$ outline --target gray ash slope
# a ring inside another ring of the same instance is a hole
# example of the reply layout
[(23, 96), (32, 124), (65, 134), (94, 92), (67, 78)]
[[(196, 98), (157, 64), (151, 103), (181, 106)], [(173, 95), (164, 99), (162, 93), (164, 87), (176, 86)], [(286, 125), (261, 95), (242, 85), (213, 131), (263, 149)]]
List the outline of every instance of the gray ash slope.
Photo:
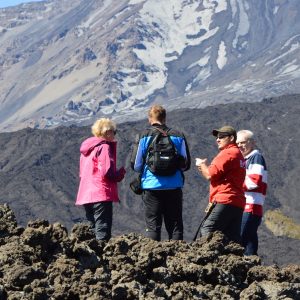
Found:
[[(90, 135), (90, 127), (60, 127), (53, 130), (40, 130), (26, 129), (15, 132), (0, 134), (0, 177), (1, 203), (8, 203), (15, 213), (19, 224), (24, 225), (30, 220), (39, 218), (61, 223), (70, 228), (76, 223), (84, 220), (83, 209), (74, 206), (78, 183), (79, 149), (81, 142)], [(228, 123), (239, 129), (245, 128), (253, 130), (257, 135), (258, 144), (266, 157), (269, 170), (269, 188), (266, 203), (266, 210), (278, 208), (286, 215), (300, 223), (298, 196), (299, 192), (298, 175), (300, 171), (299, 132), (300, 95), (292, 95), (271, 99), (266, 99), (258, 103), (239, 103), (207, 107), (203, 109), (186, 109), (168, 113), (168, 126), (179, 128), (185, 133), (189, 143), (192, 159), (198, 156), (212, 158), (217, 152), (214, 140), (210, 133), (211, 129)], [(121, 204), (115, 206), (114, 215), (113, 234), (118, 235), (133, 232), (143, 233), (144, 226), (142, 200), (130, 191), (129, 184), (134, 175), (129, 165), (132, 142), (138, 130), (147, 127), (146, 120), (136, 122), (118, 124), (118, 165), (125, 164), (127, 171), (126, 178), (120, 185)], [(184, 190), (184, 219), (186, 240), (191, 240), (202, 217), (208, 196), (208, 183), (202, 179), (192, 164), (191, 170), (186, 173), (186, 184)], [(284, 237), (276, 237), (263, 225), (260, 230), (261, 241), (259, 253), (266, 264), (275, 263), (282, 264), (300, 262), (300, 241)]]
[(208, 105), (240, 101), (256, 101), (266, 97), (299, 92), (300, 68), (299, 59), (300, 1), (277, 0), (263, 1), (235, 0), (206, 1), (108, 0), (48, 0), (0, 9), (0, 131), (8, 131), (37, 126), (41, 128), (74, 123), (84, 125), (90, 123), (92, 118), (107, 115), (124, 120), (138, 117), (140, 112), (154, 101), (167, 101), (169, 106), (180, 108), (201, 108)]

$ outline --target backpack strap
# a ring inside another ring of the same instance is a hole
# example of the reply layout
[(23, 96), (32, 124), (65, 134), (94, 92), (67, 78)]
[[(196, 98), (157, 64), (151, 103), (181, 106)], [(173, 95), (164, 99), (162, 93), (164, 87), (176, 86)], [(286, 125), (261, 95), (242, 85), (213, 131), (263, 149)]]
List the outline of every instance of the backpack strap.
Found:
[(168, 132), (170, 131), (170, 128), (167, 129), (167, 131), (164, 131), (163, 129), (156, 127), (153, 128), (155, 129), (162, 133), (163, 136), (168, 136)]
[[(169, 132), (171, 129), (172, 128), (168, 128), (165, 132), (163, 129), (156, 127), (154, 128), (159, 131), (164, 137), (168, 137), (168, 139), (176, 153), (177, 154), (178, 152), (170, 136)], [(155, 136), (157, 139), (159, 135), (157, 135)], [(149, 145), (150, 147), (150, 142)], [(152, 141), (153, 143), (153, 140)]]
[[(157, 130), (165, 137), (168, 137), (169, 140), (172, 145), (174, 150), (177, 156), (178, 154), (179, 156), (177, 149), (170, 136), (169, 131), (171, 131), (171, 128), (167, 128), (167, 130), (164, 130), (160, 128), (156, 127), (153, 128)], [(151, 145), (154, 139), (158, 137), (159, 134), (158, 134), (151, 139), (147, 148), (146, 155), (144, 159), (143, 164), (145, 164), (148, 152)], [(182, 170), (179, 168), (180, 171), (183, 179), (183, 184), (185, 180), (185, 176)]]
[[(152, 135), (148, 144), (145, 154), (145, 156), (143, 156), (143, 165), (144, 167), (149, 150), (149, 149), (155, 138), (156, 138), (161, 134), (155, 134), (153, 135)], [(166, 131), (163, 130), (163, 129), (156, 127), (152, 126), (151, 131), (152, 129), (152, 133), (156, 131), (154, 130), (157, 130), (165, 136), (169, 135), (166, 133), (171, 129), (169, 129)]]
[[(154, 128), (159, 131), (164, 137), (168, 137), (169, 142), (170, 142), (173, 147), (174, 151), (175, 149), (176, 154), (178, 154), (178, 152), (173, 142), (170, 137), (169, 132), (171, 129), (172, 128), (168, 128), (165, 132), (163, 129), (156, 127)], [(151, 143), (149, 143), (147, 150), (148, 152), (148, 149), (152, 142), (153, 142), (154, 138), (158, 138), (159, 135), (157, 135), (152, 139)]]
[(159, 133), (152, 136), (151, 137), (145, 153), (145, 156), (143, 156), (143, 169), (146, 162), (147, 156), (149, 152), (150, 147), (154, 140), (158, 138), (161, 134), (165, 137), (169, 137), (168, 138), (174, 149), (177, 154), (178, 152), (173, 142), (170, 137), (169, 132), (171, 129), (172, 128), (167, 128), (167, 130), (164, 130), (160, 128), (152, 126), (153, 133), (155, 130), (159, 131)]
[[(156, 137), (157, 135), (153, 134), (155, 135), (151, 135), (151, 137), (146, 150), (145, 155), (142, 156), (143, 160), (141, 175), (143, 172), (143, 170), (146, 163), (146, 159), (149, 151), (149, 149), (153, 141)], [(151, 126), (153, 127), (149, 129), (152, 131), (152, 134), (156, 129), (161, 132), (165, 132), (164, 133), (166, 132), (161, 129), (156, 128), (158, 127)]]

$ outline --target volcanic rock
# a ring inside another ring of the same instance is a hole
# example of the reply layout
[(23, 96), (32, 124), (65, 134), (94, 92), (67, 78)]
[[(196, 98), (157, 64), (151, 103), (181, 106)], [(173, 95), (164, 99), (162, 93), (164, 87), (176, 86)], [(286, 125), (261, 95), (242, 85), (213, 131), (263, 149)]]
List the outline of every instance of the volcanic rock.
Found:
[(183, 241), (171, 241), (157, 242), (134, 233), (114, 237), (107, 243), (97, 240), (87, 224), (78, 224), (73, 227), (69, 236), (66, 228), (59, 224), (50, 224), (45, 220), (30, 221), (25, 229), (20, 229), (17, 225), (14, 214), (7, 205), (0, 205), (0, 212), (0, 299), (95, 299), (287, 299), (300, 299), (300, 265), (291, 265), (280, 269), (277, 265), (262, 267), (260, 258), (256, 256), (244, 257), (241, 245), (230, 242), (223, 234), (218, 232), (190, 243)]

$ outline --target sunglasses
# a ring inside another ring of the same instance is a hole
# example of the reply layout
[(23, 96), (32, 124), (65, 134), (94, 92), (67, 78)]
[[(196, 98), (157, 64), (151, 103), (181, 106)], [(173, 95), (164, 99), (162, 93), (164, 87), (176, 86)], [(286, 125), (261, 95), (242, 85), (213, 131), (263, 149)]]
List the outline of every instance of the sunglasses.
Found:
[(220, 134), (216, 136), (216, 139), (224, 139), (226, 137), (232, 136), (228, 134)]
[(114, 136), (115, 134), (116, 136), (117, 130), (110, 129), (107, 131), (108, 133), (108, 131), (113, 132)]

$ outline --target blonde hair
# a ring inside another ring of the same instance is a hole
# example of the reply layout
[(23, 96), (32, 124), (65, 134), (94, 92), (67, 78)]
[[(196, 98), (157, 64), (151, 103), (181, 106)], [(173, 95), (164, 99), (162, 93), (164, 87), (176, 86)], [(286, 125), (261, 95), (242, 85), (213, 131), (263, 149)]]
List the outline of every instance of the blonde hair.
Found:
[(115, 131), (116, 129), (116, 124), (111, 120), (107, 118), (100, 118), (92, 125), (91, 130), (93, 135), (97, 137), (103, 137), (107, 131), (111, 130)]
[(162, 123), (164, 123), (166, 119), (166, 111), (164, 107), (160, 105), (154, 105), (149, 109), (148, 113), (148, 117), (152, 118)]

